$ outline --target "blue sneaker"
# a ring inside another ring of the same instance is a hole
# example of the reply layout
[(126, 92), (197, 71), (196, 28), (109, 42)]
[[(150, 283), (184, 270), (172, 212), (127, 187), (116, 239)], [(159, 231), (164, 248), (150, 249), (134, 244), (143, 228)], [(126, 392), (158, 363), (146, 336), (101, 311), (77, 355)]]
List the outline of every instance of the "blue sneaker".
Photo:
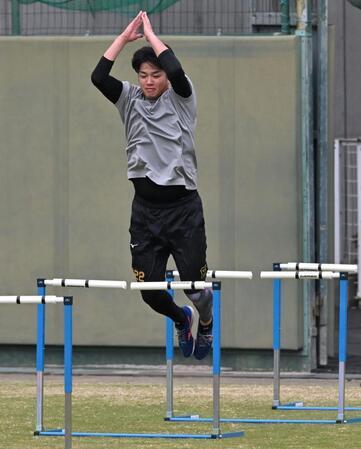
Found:
[(212, 331), (213, 319), (211, 323), (205, 326), (199, 322), (198, 325), (197, 335), (195, 344), (194, 355), (197, 360), (202, 360), (207, 356), (210, 351), (212, 347), (213, 339)]
[(177, 328), (179, 346), (182, 352), (184, 357), (189, 357), (193, 354), (194, 348), (194, 341), (191, 330), (193, 322), (193, 317), (194, 313), (192, 307), (188, 306), (184, 306), (182, 309), (186, 317), (186, 324), (181, 328)]

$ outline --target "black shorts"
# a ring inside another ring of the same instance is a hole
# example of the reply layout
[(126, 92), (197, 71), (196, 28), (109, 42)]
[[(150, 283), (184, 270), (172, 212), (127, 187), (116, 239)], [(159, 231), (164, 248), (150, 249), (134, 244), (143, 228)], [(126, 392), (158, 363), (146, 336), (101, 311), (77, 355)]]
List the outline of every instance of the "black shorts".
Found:
[(202, 202), (196, 190), (190, 194), (174, 203), (161, 205), (154, 205), (135, 195), (132, 205), (131, 222), (129, 231), (131, 236), (130, 246), (132, 257), (132, 268), (138, 281), (164, 281), (169, 256), (172, 255), (182, 280), (194, 281), (199, 280), (205, 280), (207, 271), (206, 254), (206, 238)]

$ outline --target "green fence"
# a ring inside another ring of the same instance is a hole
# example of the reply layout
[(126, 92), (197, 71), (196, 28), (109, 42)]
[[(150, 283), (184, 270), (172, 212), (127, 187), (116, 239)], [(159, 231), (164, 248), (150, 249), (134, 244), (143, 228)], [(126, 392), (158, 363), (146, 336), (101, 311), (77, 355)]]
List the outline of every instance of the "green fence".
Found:
[(163, 11), (171, 5), (179, 1), (180, 0), (16, 0), (12, 2), (22, 5), (40, 3), (48, 6), (67, 10), (91, 12), (106, 11), (115, 11), (124, 14), (133, 15), (141, 9), (146, 10), (150, 13), (154, 13)]
[(241, 35), (257, 33), (267, 34), (280, 33), (287, 34), (289, 30), (289, 23), (290, 17), (295, 9), (295, 0), (0, 0), (0, 35), (113, 35), (118, 33), (139, 10), (146, 10), (152, 17), (152, 23), (157, 34), (178, 35)]

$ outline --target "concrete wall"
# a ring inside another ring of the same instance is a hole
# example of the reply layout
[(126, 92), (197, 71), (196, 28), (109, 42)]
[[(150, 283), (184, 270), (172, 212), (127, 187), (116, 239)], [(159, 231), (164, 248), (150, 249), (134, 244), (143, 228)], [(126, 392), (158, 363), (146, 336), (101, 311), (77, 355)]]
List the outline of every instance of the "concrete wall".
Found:
[(335, 138), (353, 137), (357, 137), (361, 136), (361, 122), (360, 118), (361, 110), (360, 104), (361, 92), (360, 74), (361, 70), (361, 10), (356, 8), (347, 0), (330, 0), (329, 23), (335, 25), (336, 34), (335, 45), (335, 66), (334, 77), (335, 77), (333, 126)]
[[(90, 72), (110, 42), (110, 38), (1, 38), (0, 43), (1, 60), (6, 61), (0, 73), (0, 126), (2, 162), (0, 166), (0, 185), (2, 212), (0, 223), (0, 248), (1, 294), (34, 294), (38, 277), (70, 277), (131, 280), (128, 228), (132, 188), (127, 180), (123, 130), (115, 108), (90, 84)], [(199, 189), (203, 198), (208, 238), (208, 260), (210, 268), (254, 270), (254, 281), (223, 282), (223, 346), (234, 348), (270, 348), (272, 343), (272, 282), (259, 280), (258, 271), (272, 268), (272, 261), (299, 260), (299, 118), (299, 42), (295, 36), (283, 37), (223, 38), (171, 37), (165, 39), (175, 50), (196, 87), (199, 107), (197, 139), (199, 170)], [(164, 344), (162, 318), (146, 307), (137, 293), (102, 290), (58, 289), (57, 294), (75, 294), (75, 344), (160, 346)], [(0, 317), (0, 343), (33, 343), (35, 339), (35, 307), (2, 306)], [(283, 342), (287, 349), (300, 349), (303, 339), (303, 309), (296, 283), (288, 282), (284, 289)], [(62, 342), (61, 307), (47, 306), (48, 343)], [(114, 67), (113, 76), (137, 82), (128, 60), (138, 45), (134, 44), (126, 48)], [(186, 302), (184, 295), (179, 292), (179, 303)]]

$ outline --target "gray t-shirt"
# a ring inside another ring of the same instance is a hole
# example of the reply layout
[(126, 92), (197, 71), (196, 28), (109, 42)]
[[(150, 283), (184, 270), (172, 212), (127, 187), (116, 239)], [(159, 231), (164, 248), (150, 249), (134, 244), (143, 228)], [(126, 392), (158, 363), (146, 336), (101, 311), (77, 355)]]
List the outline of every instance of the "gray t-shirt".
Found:
[(147, 177), (158, 185), (167, 186), (183, 185), (189, 190), (197, 189), (197, 164), (195, 152), (194, 137), (196, 122), (196, 100), (193, 85), (191, 97), (185, 98), (177, 95), (171, 87), (167, 90), (155, 101), (145, 99), (139, 87), (124, 80), (122, 92), (116, 104), (125, 127), (125, 132), (127, 144), (126, 148), (128, 163), (128, 179), (135, 178)]

